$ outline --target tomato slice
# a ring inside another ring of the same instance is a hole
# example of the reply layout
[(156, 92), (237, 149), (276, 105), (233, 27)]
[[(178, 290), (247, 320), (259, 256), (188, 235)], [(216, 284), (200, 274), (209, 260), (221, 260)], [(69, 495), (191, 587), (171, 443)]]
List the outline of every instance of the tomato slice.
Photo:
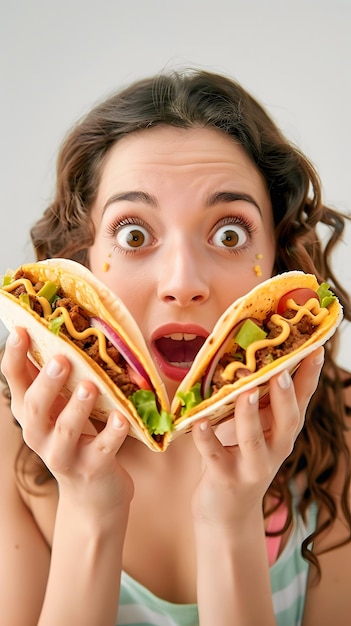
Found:
[(281, 315), (288, 309), (287, 302), (290, 299), (294, 300), (295, 303), (300, 306), (304, 305), (309, 299), (314, 298), (319, 302), (319, 298), (317, 293), (313, 290), (309, 288), (297, 288), (288, 292), (281, 297), (278, 304), (277, 309), (277, 313)]
[(127, 367), (128, 372), (130, 380), (133, 382), (141, 389), (146, 390), (152, 390), (152, 388), (151, 383), (147, 380), (137, 371), (128, 364)]

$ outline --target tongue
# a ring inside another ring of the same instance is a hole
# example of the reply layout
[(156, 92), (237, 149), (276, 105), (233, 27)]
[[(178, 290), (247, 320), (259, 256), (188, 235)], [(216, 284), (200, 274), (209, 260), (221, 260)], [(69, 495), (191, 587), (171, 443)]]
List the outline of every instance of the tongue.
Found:
[(197, 336), (196, 338), (188, 341), (182, 340), (173, 340), (172, 338), (162, 337), (156, 341), (157, 349), (165, 360), (171, 363), (191, 363), (202, 346), (205, 340), (203, 337)]

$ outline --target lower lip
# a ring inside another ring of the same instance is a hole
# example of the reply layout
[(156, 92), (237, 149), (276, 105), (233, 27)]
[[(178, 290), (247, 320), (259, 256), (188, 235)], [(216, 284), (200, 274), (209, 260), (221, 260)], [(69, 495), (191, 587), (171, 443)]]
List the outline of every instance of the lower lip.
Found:
[(154, 357), (157, 364), (163, 375), (172, 380), (177, 381), (182, 381), (190, 369), (191, 365), (187, 366), (179, 366), (173, 365), (167, 361), (164, 360), (158, 352), (154, 352)]

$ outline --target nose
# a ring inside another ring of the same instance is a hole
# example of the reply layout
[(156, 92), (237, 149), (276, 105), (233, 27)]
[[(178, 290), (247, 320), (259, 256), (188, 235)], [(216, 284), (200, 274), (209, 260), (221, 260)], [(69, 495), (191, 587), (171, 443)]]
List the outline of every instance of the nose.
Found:
[(183, 307), (188, 306), (193, 303), (201, 303), (206, 301), (209, 296), (210, 290), (206, 270), (206, 266), (202, 257), (200, 251), (196, 251), (191, 243), (181, 243), (179, 242), (174, 244), (172, 251), (168, 250), (166, 254), (167, 258), (162, 258), (160, 269), (158, 289), (158, 295), (161, 300)]

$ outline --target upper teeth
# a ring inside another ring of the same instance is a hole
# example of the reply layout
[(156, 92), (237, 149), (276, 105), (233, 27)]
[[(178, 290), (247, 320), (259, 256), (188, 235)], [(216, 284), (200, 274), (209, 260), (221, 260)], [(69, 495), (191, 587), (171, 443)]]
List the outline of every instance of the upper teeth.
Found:
[(179, 333), (174, 333), (164, 336), (167, 338), (169, 338), (176, 341), (180, 341), (183, 340), (188, 341), (192, 340), (196, 338), (196, 334), (185, 333), (177, 332)]

